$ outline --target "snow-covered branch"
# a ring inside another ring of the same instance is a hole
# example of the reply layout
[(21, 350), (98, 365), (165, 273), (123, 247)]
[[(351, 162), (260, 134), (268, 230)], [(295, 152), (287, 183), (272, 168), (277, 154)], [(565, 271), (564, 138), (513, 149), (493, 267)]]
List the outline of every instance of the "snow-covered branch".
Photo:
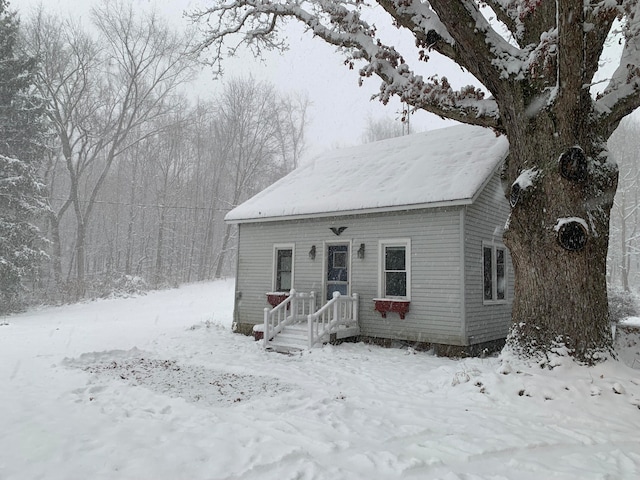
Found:
[(636, 0), (629, 0), (625, 5), (626, 24), (623, 31), (625, 41), (618, 67), (613, 74), (606, 88), (596, 101), (597, 110), (609, 126), (609, 133), (613, 132), (621, 119), (640, 106), (640, 7)]
[[(362, 77), (378, 76), (384, 82), (377, 97), (385, 103), (392, 95), (396, 95), (413, 107), (468, 123), (499, 128), (499, 118), (495, 101), (483, 99), (484, 94), (476, 87), (467, 87), (455, 92), (446, 80), (434, 77), (426, 81), (409, 68), (403, 56), (393, 46), (385, 45), (376, 35), (376, 29), (361, 17), (362, 2), (358, 0), (350, 1), (315, 0), (306, 2), (293, 0), (272, 1), (248, 0), (236, 0), (232, 2), (221, 2), (210, 8), (193, 14), (191, 18), (207, 24), (206, 37), (199, 46), (199, 51), (212, 47), (216, 53), (213, 63), (218, 64), (223, 58), (222, 45), (233, 40), (252, 46), (258, 53), (261, 48), (285, 48), (285, 44), (277, 39), (279, 18), (293, 18), (303, 23), (315, 36), (346, 51), (348, 55), (347, 62), (352, 69), (356, 62), (365, 62), (360, 71)], [(481, 60), (482, 55), (462, 54), (460, 46), (453, 50), (455, 42), (428, 4), (415, 0), (406, 2), (388, 1), (385, 8), (396, 12), (395, 22), (406, 22), (420, 43), (428, 47), (431, 38), (441, 42), (440, 50), (476, 75), (491, 70), (491, 57)], [(493, 32), (491, 45), (482, 47), (491, 56), (490, 49), (498, 46), (501, 51), (512, 47)], [(492, 31), (479, 12), (475, 21), (484, 32)], [(476, 41), (485, 46), (484, 33), (477, 35)], [(496, 81), (501, 75), (493, 68)]]

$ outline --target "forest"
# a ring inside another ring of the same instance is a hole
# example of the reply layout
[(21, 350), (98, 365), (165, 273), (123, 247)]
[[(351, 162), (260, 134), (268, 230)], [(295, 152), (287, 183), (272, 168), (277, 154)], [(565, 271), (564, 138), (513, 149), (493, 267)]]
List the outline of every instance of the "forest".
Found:
[[(303, 151), (308, 99), (301, 93), (279, 91), (274, 85), (248, 77), (226, 77), (220, 93), (209, 99), (192, 99), (187, 92), (201, 66), (191, 52), (188, 35), (173, 30), (156, 15), (144, 16), (136, 13), (131, 5), (106, 3), (93, 12), (91, 29), (41, 10), (31, 18), (20, 19), (8, 9), (1, 10), (5, 29), (13, 30), (15, 41), (7, 55), (22, 61), (23, 77), (31, 80), (15, 89), (13, 97), (5, 102), (2, 123), (10, 126), (20, 116), (22, 126), (30, 124), (29, 136), (2, 152), (8, 158), (16, 157), (33, 172), (42, 205), (28, 213), (40, 234), (31, 233), (33, 256), (9, 282), (9, 275), (3, 276), (4, 310), (15, 308), (25, 303), (69, 301), (160, 288), (234, 274), (234, 231), (222, 221), (227, 211), (296, 167)], [(25, 218), (26, 213), (15, 211), (9, 201), (4, 214)], [(1, 66), (3, 76), (18, 75)], [(5, 168), (3, 182), (12, 178)], [(15, 289), (17, 275), (21, 288)], [(13, 112), (19, 104), (22, 111)]]
[[(0, 295), (0, 314), (32, 304), (65, 302), (137, 292), (233, 275), (235, 263), (235, 231), (222, 220), (229, 210), (295, 168), (305, 157), (305, 130), (309, 100), (303, 92), (282, 91), (276, 85), (230, 72), (223, 78), (220, 92), (204, 100), (188, 94), (196, 76), (205, 68), (194, 54), (189, 33), (174, 30), (157, 15), (139, 15), (130, 4), (105, 2), (94, 9), (89, 25), (40, 10), (29, 16), (18, 16), (4, 0), (0, 0), (2, 103), (0, 117), (5, 143), (0, 150)], [(620, 165), (620, 180), (612, 213), (608, 271), (610, 289), (620, 292), (633, 292), (640, 273), (638, 213), (640, 123), (632, 116), (624, 120), (608, 144)], [(361, 140), (374, 141), (406, 132), (393, 118), (371, 119)]]

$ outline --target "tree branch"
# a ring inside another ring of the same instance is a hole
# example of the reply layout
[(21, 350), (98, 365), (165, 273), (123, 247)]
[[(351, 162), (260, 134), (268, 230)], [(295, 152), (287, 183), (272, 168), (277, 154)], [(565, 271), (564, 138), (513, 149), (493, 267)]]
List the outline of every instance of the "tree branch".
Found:
[(630, 7), (626, 14), (626, 24), (623, 31), (625, 39), (625, 43), (618, 66), (604, 91), (596, 100), (595, 105), (596, 111), (600, 114), (602, 123), (606, 126), (607, 130), (606, 134), (610, 135), (624, 117), (640, 106), (640, 6), (636, 3)]
[(458, 63), (468, 70), (485, 85), (494, 96), (503, 91), (507, 86), (508, 80), (519, 74), (523, 67), (526, 53), (511, 45), (495, 31), (480, 11), (475, 1), (471, 0), (431, 0), (429, 3), (454, 40), (458, 56)]
[[(219, 53), (224, 42), (235, 35), (242, 35), (241, 43), (257, 45), (266, 44), (278, 30), (274, 18), (281, 17), (294, 18), (305, 24), (312, 33), (326, 42), (344, 49), (350, 53), (346, 63), (353, 69), (355, 61), (366, 61), (360, 72), (361, 77), (379, 76), (384, 82), (377, 98), (386, 103), (393, 94), (411, 106), (467, 123), (501, 128), (495, 100), (483, 100), (483, 92), (473, 87), (467, 87), (455, 92), (445, 79), (431, 78), (428, 83), (409, 69), (400, 53), (393, 47), (385, 45), (375, 37), (375, 29), (360, 17), (361, 2), (317, 0), (312, 3), (313, 11), (304, 9), (298, 1), (266, 2), (255, 0), (236, 0), (193, 14), (192, 18), (209, 23), (210, 27), (207, 37), (198, 47), (198, 52), (211, 46)], [(415, 0), (399, 10), (397, 2), (387, 1), (387, 8), (393, 10), (395, 4), (399, 19), (411, 26), (414, 33), (425, 26), (446, 33), (438, 19), (429, 8)], [(461, 54), (445, 42), (441, 42), (439, 48), (464, 66), (468, 63), (471, 73), (490, 69), (495, 82), (499, 82), (499, 69), (491, 68), (491, 59), (479, 60), (480, 54)], [(494, 32), (495, 37), (493, 45), (499, 45), (498, 50), (512, 48)], [(484, 28), (491, 29), (478, 12), (477, 22)], [(474, 40), (485, 46), (484, 35), (478, 35)], [(483, 52), (490, 55), (489, 47), (483, 47)], [(483, 69), (478, 69), (478, 63), (483, 63)], [(407, 17), (411, 14), (415, 15), (412, 20)], [(222, 58), (213, 60), (218, 63)]]

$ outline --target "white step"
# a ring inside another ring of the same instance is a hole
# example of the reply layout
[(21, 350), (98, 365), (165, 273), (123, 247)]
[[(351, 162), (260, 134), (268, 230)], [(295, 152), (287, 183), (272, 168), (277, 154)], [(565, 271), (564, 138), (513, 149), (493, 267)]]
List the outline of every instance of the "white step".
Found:
[(298, 324), (287, 326), (277, 335), (273, 338), (269, 344), (269, 348), (281, 352), (288, 353), (294, 351), (306, 350), (308, 347), (308, 341), (307, 328), (306, 324)]
[[(308, 349), (308, 327), (306, 323), (299, 323), (287, 326), (269, 342), (268, 348), (283, 353), (287, 353), (304, 350)], [(359, 329), (356, 325), (355, 327), (340, 327), (336, 333), (336, 338), (341, 339), (359, 335)], [(322, 342), (325, 343), (329, 341), (329, 337), (327, 334)]]

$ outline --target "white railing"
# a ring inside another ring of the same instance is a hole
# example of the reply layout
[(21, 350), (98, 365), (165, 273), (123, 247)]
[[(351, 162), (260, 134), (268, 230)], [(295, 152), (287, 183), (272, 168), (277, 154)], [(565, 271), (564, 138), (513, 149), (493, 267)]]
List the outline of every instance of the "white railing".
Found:
[(298, 292), (292, 289), (286, 299), (272, 309), (264, 308), (264, 325), (263, 344), (266, 349), (269, 345), (270, 341), (288, 325), (304, 321), (308, 316), (316, 311), (315, 292), (306, 293)]
[(319, 343), (323, 343), (325, 337), (337, 331), (340, 326), (353, 327), (357, 326), (358, 320), (358, 293), (351, 296), (341, 296), (339, 292), (333, 292), (333, 298), (317, 311), (308, 315), (308, 342), (309, 350)]

